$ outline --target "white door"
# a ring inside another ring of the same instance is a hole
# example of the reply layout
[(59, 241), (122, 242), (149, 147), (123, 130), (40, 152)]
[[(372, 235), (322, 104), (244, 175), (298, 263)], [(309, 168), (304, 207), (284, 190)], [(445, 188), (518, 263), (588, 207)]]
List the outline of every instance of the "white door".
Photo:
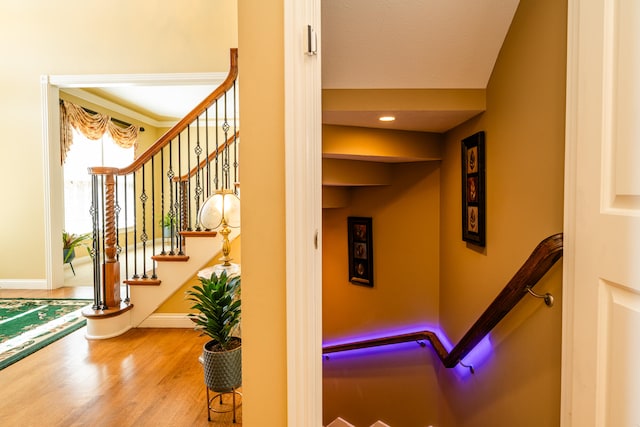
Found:
[(640, 426), (640, 0), (569, 0), (567, 115), (567, 145), (565, 194), (564, 321), (563, 358), (562, 425), (576, 427), (599, 426)]

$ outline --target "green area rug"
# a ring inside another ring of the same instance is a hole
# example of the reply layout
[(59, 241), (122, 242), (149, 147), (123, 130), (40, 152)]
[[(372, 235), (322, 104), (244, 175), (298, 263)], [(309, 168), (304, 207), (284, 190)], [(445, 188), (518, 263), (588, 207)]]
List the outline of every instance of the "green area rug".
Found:
[(86, 324), (86, 320), (81, 313), (82, 309), (91, 304), (92, 300), (80, 299), (67, 299), (25, 298), (4, 299), (0, 298), (0, 370), (74, 331), (80, 328)]

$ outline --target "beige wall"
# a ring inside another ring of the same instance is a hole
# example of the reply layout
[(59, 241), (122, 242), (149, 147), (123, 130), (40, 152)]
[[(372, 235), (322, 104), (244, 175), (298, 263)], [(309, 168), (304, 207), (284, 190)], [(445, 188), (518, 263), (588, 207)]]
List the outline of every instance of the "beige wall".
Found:
[[(323, 210), (323, 342), (332, 343), (360, 337), (429, 329), (433, 330), (438, 322), (439, 207), (440, 187), (439, 161), (391, 165), (390, 186), (352, 188), (349, 207)], [(370, 425), (379, 418), (391, 425), (428, 425), (437, 422), (437, 405), (438, 385), (433, 364), (439, 362), (431, 351), (412, 343), (392, 350), (383, 350), (363, 358), (350, 353), (340, 353), (324, 361), (323, 411), (325, 425), (340, 416), (357, 425)], [(351, 284), (348, 280), (347, 216), (372, 217), (374, 266), (374, 287)]]
[(285, 238), (284, 101), (284, 13), (282, 1), (243, 0), (238, 2), (239, 42), (239, 62), (241, 83), (240, 100), (242, 123), (242, 143), (240, 147), (240, 156), (242, 160), (242, 221), (243, 353), (243, 424), (250, 426), (281, 427), (287, 425), (287, 392)]
[[(522, 0), (488, 85), (486, 113), (448, 133), (442, 164), (440, 299), (440, 325), (453, 342), (457, 342), (522, 264), (537, 244), (547, 236), (562, 231), (563, 215), (564, 118), (566, 42), (566, 2), (555, 0)], [(538, 292), (552, 292), (557, 299), (555, 306), (550, 310), (539, 300), (527, 298), (491, 333), (492, 354), (477, 367), (475, 376), (460, 377), (444, 370), (439, 375), (443, 393), (442, 406), (457, 414), (442, 422), (442, 426), (553, 426), (559, 424), (560, 408), (561, 300), (561, 270), (558, 264), (537, 287)], [(460, 140), (480, 130), (486, 131), (487, 243), (485, 248), (469, 247), (461, 240), (460, 219)]]
[[(191, 303), (186, 298), (186, 291), (190, 289), (195, 285), (200, 283), (198, 276), (194, 274), (195, 275), (184, 284), (172, 295), (164, 302), (162, 303), (154, 313), (187, 313), (193, 310), (190, 309)], [(241, 236), (239, 236), (231, 241), (231, 251), (230, 255), (233, 263), (241, 264)], [(205, 264), (202, 268), (210, 267), (220, 263), (219, 259), (222, 255), (221, 251), (215, 254), (209, 262)]]
[[(80, 0), (61, 0), (56, 2), (34, 0), (27, 2), (4, 2), (0, 16), (0, 50), (4, 59), (0, 72), (0, 91), (3, 95), (0, 101), (0, 126), (3, 130), (2, 148), (5, 155), (0, 157), (0, 169), (7, 178), (0, 185), (0, 193), (4, 202), (0, 214), (0, 252), (6, 255), (0, 259), (0, 280), (45, 279), (44, 228), (44, 203), (40, 75), (111, 74), (205, 72), (225, 72), (228, 68), (229, 48), (237, 46), (237, 14), (235, 1), (191, 0), (187, 2), (168, 2), (115, 0), (103, 4), (97, 9), (93, 3)], [(21, 186), (14, 185), (16, 178), (20, 180)]]

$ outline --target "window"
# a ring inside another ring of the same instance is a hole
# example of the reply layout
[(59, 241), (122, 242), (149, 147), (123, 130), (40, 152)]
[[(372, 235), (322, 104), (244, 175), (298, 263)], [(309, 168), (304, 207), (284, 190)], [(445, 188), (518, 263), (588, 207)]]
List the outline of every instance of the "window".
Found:
[[(124, 167), (132, 163), (134, 159), (134, 148), (122, 148), (114, 143), (109, 133), (105, 133), (100, 140), (91, 141), (73, 127), (73, 142), (68, 153), (63, 167), (64, 175), (64, 205), (65, 231), (72, 233), (84, 233), (92, 231), (92, 220), (90, 212), (91, 202), (91, 177), (88, 172), (88, 168), (94, 166)], [(126, 223), (133, 224), (133, 180), (128, 178), (126, 192), (124, 186), (124, 181), (120, 177), (117, 190), (118, 202), (121, 208), (120, 215), (118, 219), (118, 226), (123, 228), (125, 223), (124, 200), (124, 194), (128, 196), (127, 205), (128, 209)]]

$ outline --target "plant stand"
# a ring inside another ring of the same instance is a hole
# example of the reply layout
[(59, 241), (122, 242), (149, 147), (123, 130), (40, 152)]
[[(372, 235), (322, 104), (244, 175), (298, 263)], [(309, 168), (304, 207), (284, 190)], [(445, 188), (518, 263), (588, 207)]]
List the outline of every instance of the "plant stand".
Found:
[(71, 249), (69, 249), (63, 248), (63, 259), (64, 263), (68, 263), (70, 266), (72, 270), (74, 276), (76, 275), (72, 262), (74, 260), (75, 256), (75, 252)]
[[(241, 404), (242, 394), (235, 389), (225, 392), (220, 392), (211, 397), (210, 396), (210, 391), (209, 387), (206, 387), (206, 391), (208, 411), (208, 421), (211, 421), (211, 412), (218, 413), (225, 413), (233, 411), (233, 423), (236, 423), (236, 410)], [(231, 406), (223, 400), (224, 397), (230, 394), (232, 398)], [(240, 402), (238, 405), (236, 396), (240, 396)]]
[[(221, 352), (214, 352), (207, 349), (206, 343), (203, 347), (203, 352), (199, 358), (199, 362), (203, 365), (208, 411), (208, 420), (211, 421), (211, 412), (220, 413), (233, 411), (233, 423), (236, 423), (236, 395), (242, 397), (242, 394), (236, 390), (242, 385), (241, 350), (241, 346), (229, 351)], [(223, 398), (230, 394), (232, 398), (231, 408), (228, 403), (224, 403)], [(212, 397), (210, 397), (210, 391), (217, 393)]]

